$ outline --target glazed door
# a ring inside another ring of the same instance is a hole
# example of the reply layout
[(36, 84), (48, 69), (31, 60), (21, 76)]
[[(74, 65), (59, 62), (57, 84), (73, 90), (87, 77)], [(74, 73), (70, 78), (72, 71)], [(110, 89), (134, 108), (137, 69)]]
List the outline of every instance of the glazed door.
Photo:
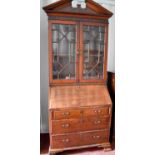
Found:
[(77, 40), (77, 24), (76, 22), (54, 21), (49, 21), (49, 55), (50, 79), (50, 83), (74, 83), (77, 81), (78, 71), (78, 64), (77, 66), (78, 59), (76, 54), (78, 45)]
[(80, 82), (92, 82), (90, 83), (104, 82), (106, 79), (106, 59), (107, 47), (106, 43), (107, 39), (107, 33), (106, 35), (107, 26), (102, 24), (92, 23), (81, 23), (80, 26), (80, 69), (81, 67), (80, 74)]

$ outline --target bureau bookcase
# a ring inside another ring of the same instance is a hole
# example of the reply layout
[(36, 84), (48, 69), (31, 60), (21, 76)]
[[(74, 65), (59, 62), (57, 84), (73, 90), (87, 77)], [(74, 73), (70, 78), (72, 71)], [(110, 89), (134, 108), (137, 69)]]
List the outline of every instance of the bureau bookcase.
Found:
[(49, 154), (55, 154), (62, 151), (92, 147), (102, 147), (106, 150), (110, 150), (110, 146), (109, 139), (111, 122), (112, 104), (106, 84), (107, 78), (107, 63), (108, 41), (108, 20), (112, 15), (112, 13), (92, 0), (86, 0), (86, 9), (82, 9), (79, 4), (76, 9), (71, 6), (72, 0), (61, 0), (51, 4), (43, 8), (47, 14), (48, 18), (49, 54), (49, 95), (48, 99), (49, 103), (49, 127), (50, 141)]

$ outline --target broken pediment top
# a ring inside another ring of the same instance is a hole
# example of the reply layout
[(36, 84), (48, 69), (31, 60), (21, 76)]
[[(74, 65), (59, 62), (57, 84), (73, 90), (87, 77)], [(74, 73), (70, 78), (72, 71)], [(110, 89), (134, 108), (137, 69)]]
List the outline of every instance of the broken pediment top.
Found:
[(43, 6), (44, 11), (49, 15), (47, 16), (52, 16), (52, 13), (63, 14), (61, 13), (68, 14), (72, 14), (72, 15), (76, 14), (76, 15), (78, 14), (98, 16), (102, 16), (108, 18), (109, 18), (114, 14), (108, 10), (96, 2), (95, 2), (92, 0), (86, 0), (86, 7), (87, 8), (83, 9), (79, 7), (75, 8), (72, 8), (71, 4), (72, 0), (60, 0), (58, 1), (53, 3), (44, 7)]

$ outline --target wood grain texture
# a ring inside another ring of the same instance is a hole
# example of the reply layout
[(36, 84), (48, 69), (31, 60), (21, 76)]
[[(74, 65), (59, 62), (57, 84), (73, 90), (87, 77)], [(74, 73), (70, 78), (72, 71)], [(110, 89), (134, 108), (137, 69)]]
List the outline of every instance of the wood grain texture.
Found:
[[(50, 137), (50, 141), (52, 150), (60, 148), (60, 149), (65, 148), (76, 147), (80, 146), (89, 145), (105, 142), (107, 144), (109, 140), (109, 134), (111, 122), (111, 100), (106, 86), (100, 85), (81, 85), (77, 86), (58, 86), (50, 87), (49, 96), (49, 101), (50, 132), (51, 136)], [(103, 138), (104, 135), (101, 131), (100, 135), (96, 135), (96, 139), (90, 137), (90, 134), (83, 135), (83, 132), (91, 132), (95, 134), (96, 130), (103, 130), (108, 131), (105, 138)], [(82, 133), (84, 139), (79, 138)], [(87, 141), (86, 139), (87, 136)]]
[(107, 106), (112, 104), (111, 101), (108, 91), (106, 86), (100, 85), (82, 85), (78, 86), (58, 86), (52, 87), (50, 88), (49, 105), (49, 109), (55, 109), (72, 108), (80, 107), (99, 106)]
[(83, 131), (95, 130), (104, 129), (108, 129), (110, 128), (109, 123), (110, 118), (108, 117), (101, 117), (103, 118), (94, 117), (96, 118), (92, 117), (88, 117), (90, 118), (78, 119), (61, 120), (52, 120), (52, 124), (51, 129), (52, 127), (51, 133), (54, 134), (60, 134), (76, 132)]
[(103, 116), (104, 116), (104, 117), (109, 115), (110, 113), (110, 109), (107, 105), (107, 107), (92, 107), (86, 108), (78, 107), (75, 109), (69, 109), (55, 110), (51, 111), (51, 120), (54, 119), (52, 120), (68, 119), (75, 119), (75, 118), (77, 119), (85, 117), (90, 117), (90, 116), (94, 117), (98, 117), (99, 118)]
[[(114, 14), (102, 6), (92, 0), (88, 0), (86, 1), (87, 5), (87, 7), (91, 10), (93, 10), (90, 12), (94, 12), (92, 14), (89, 12), (85, 12), (87, 11), (83, 12), (84, 11), (79, 12), (74, 11), (74, 9), (72, 10), (73, 9), (68, 9), (68, 11), (67, 11), (62, 8), (68, 8), (66, 7), (71, 6), (71, 0), (60, 0), (60, 1), (53, 3), (47, 6), (43, 7), (44, 10), (47, 14), (49, 16), (55, 15), (56, 12), (58, 17), (58, 15), (63, 13), (64, 16), (70, 15), (71, 16), (79, 15), (82, 16), (91, 16), (93, 17), (94, 13), (96, 17), (109, 18)], [(61, 8), (61, 12), (60, 10)]]
[(50, 118), (55, 120), (64, 119), (70, 119), (79, 118), (81, 114), (81, 110), (79, 109), (66, 109), (62, 110), (56, 110), (52, 111), (53, 115), (53, 118)]
[(62, 135), (51, 135), (51, 140), (52, 138), (51, 145), (52, 146), (56, 149), (61, 148), (71, 147), (87, 145), (95, 144), (99, 144), (103, 142), (106, 142), (108, 140), (109, 132), (110, 131), (102, 130), (97, 130), (99, 131), (88, 132), (84, 132), (74, 133)]

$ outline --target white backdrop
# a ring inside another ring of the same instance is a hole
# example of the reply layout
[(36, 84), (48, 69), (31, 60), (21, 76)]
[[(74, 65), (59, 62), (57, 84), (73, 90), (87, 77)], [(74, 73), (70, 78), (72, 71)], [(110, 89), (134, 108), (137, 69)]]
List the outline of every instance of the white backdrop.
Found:
[[(41, 0), (40, 16), (40, 97), (41, 115), (40, 119), (41, 123), (40, 129), (41, 133), (47, 133), (48, 131), (48, 20), (47, 16), (43, 10), (42, 11), (42, 7), (47, 5), (58, 0)], [(113, 15), (111, 19), (110, 17), (109, 24), (109, 37), (108, 64), (108, 71), (115, 72), (115, 15)], [(96, 0), (94, 1), (98, 2), (106, 8), (110, 10), (110, 11), (114, 13), (115, 11), (115, 1), (113, 0)]]

